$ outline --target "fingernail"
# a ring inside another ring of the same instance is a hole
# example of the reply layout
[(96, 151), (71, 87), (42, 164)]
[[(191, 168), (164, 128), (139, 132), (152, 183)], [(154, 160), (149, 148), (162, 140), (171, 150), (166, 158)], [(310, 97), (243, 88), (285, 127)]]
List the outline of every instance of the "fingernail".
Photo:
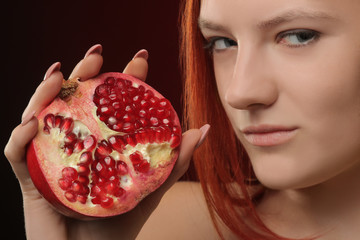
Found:
[(49, 67), (49, 69), (47, 70), (45, 75), (43, 81), (47, 80), (53, 73), (60, 70), (61, 64), (60, 62), (57, 62), (55, 63)]
[(22, 120), (21, 125), (24, 126), (29, 122), (30, 122), (30, 121), (34, 116), (36, 112), (37, 111), (33, 111), (29, 113), (24, 116), (23, 116)]
[(195, 148), (197, 148), (203, 143), (207, 136), (210, 128), (210, 125), (208, 124), (206, 124), (199, 129), (202, 133), (202, 134), (199, 141), (196, 146)]
[(93, 46), (86, 52), (86, 53), (84, 57), (85, 58), (92, 54), (102, 54), (102, 45), (98, 44), (97, 44)]
[(148, 51), (145, 49), (143, 49), (139, 51), (134, 55), (133, 59), (138, 58), (145, 58), (143, 59), (148, 60), (148, 55), (149, 57)]

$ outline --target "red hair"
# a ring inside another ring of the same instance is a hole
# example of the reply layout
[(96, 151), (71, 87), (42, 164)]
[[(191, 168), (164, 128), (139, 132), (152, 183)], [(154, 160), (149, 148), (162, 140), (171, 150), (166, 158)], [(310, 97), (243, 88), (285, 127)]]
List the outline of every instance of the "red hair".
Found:
[(214, 77), (211, 56), (203, 47), (204, 40), (198, 27), (198, 18), (200, 10), (200, 0), (185, 0), (181, 9), (180, 55), (184, 76), (184, 121), (187, 128), (198, 128), (207, 122), (212, 126), (206, 141), (195, 153), (193, 157), (197, 176), (202, 186), (211, 217), (220, 236), (224, 239), (219, 223), (223, 223), (242, 240), (254, 240), (258, 239), (265, 240), (283, 240), (288, 239), (279, 236), (268, 229), (259, 217), (255, 209), (256, 201), (260, 199), (264, 189), (255, 179), (249, 159), (244, 149), (238, 140), (227, 117), (220, 100)]

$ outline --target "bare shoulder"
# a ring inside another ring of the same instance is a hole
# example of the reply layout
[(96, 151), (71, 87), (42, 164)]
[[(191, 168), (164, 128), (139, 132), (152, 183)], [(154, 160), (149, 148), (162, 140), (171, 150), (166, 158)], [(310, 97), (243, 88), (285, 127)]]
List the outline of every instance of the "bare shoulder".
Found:
[(195, 182), (178, 182), (164, 195), (159, 205), (144, 226), (137, 239), (141, 240), (152, 239), (200, 239), (212, 240), (219, 239), (209, 214), (203, 194), (200, 184)]

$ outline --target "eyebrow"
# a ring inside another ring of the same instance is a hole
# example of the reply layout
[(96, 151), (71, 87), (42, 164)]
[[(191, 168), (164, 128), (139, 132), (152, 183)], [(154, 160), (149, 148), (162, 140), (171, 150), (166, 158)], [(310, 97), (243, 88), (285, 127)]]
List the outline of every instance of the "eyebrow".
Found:
[[(266, 29), (275, 27), (284, 23), (293, 21), (297, 19), (302, 19), (306, 18), (311, 19), (337, 20), (337, 18), (325, 12), (317, 11), (307, 11), (299, 9), (294, 9), (296, 10), (291, 10), (281, 13), (278, 15), (274, 17), (264, 21), (262, 21), (255, 25), (260, 29)], [(199, 28), (202, 29), (207, 29), (217, 31), (226, 31), (229, 29), (228, 28), (220, 24), (215, 23), (210, 21), (206, 19), (199, 18), (198, 23)]]
[(266, 29), (274, 27), (282, 24), (285, 23), (293, 21), (297, 19), (316, 19), (333, 20), (337, 20), (337, 18), (325, 12), (319, 11), (307, 11), (299, 9), (295, 9), (297, 10), (290, 10), (282, 13), (277, 16), (261, 22), (256, 25), (259, 29)]
[(228, 29), (224, 26), (220, 24), (215, 23), (205, 19), (199, 18), (198, 23), (199, 28), (202, 29), (207, 29), (217, 31), (224, 31)]

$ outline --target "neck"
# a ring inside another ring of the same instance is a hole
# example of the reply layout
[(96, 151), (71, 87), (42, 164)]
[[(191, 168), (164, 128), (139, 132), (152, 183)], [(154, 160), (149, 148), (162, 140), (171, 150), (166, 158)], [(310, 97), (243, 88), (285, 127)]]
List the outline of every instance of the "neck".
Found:
[(276, 232), (287, 237), (307, 237), (321, 234), (320, 239), (354, 239), (354, 236), (360, 236), (359, 224), (360, 222), (360, 166), (354, 167), (340, 175), (332, 179), (317, 185), (306, 188), (298, 189), (280, 190), (282, 191), (268, 190), (265, 194), (262, 203), (258, 206), (259, 213), (267, 225)]

